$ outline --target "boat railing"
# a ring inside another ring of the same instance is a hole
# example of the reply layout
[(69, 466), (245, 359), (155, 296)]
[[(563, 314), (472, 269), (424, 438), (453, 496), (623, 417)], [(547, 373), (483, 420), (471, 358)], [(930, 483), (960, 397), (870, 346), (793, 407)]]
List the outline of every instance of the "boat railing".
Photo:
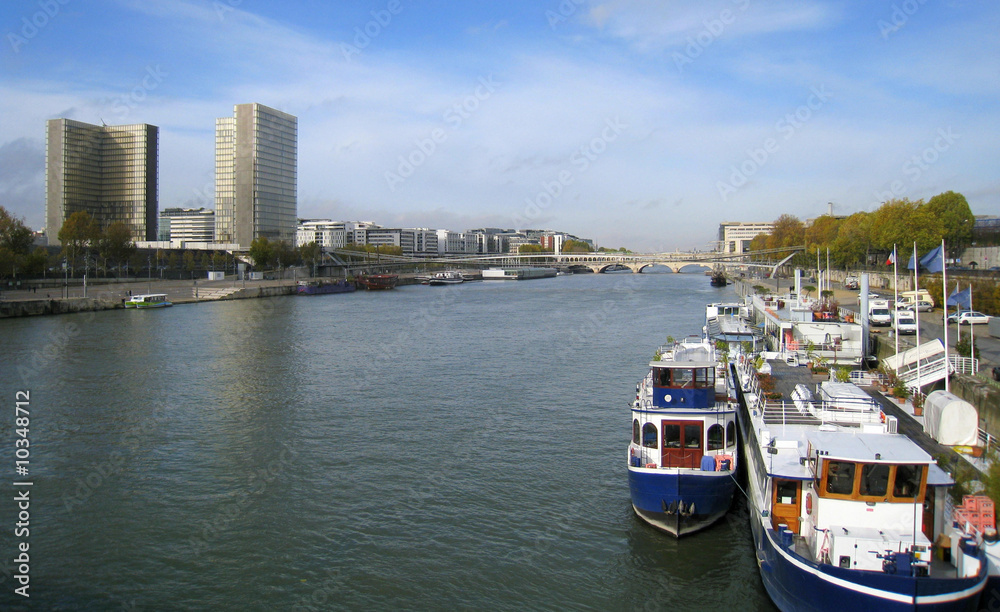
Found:
[(840, 399), (835, 401), (813, 400), (809, 401), (801, 400), (789, 401), (785, 400), (765, 402), (761, 412), (763, 418), (767, 423), (796, 424), (841, 424), (858, 425), (884, 422), (884, 417), (875, 401)]

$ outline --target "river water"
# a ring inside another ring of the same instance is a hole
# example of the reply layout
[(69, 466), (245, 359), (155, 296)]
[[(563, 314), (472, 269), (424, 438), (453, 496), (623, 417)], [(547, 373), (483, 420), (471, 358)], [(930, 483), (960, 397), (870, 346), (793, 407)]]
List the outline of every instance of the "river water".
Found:
[[(654, 351), (667, 337), (700, 332), (706, 302), (733, 298), (731, 290), (712, 288), (703, 274), (611, 274), (562, 277), (526, 282), (479, 282), (447, 287), (408, 286), (385, 292), (203, 303), (153, 311), (116, 311), (0, 321), (4, 410), (0, 464), (8, 477), (0, 503), (2, 565), (0, 607), (79, 610), (292, 609), (692, 610), (773, 610), (760, 584), (744, 507), (738, 501), (727, 519), (702, 534), (677, 541), (646, 526), (630, 510), (625, 453), (630, 433), (629, 401)], [(30, 390), (30, 536), (15, 536), (16, 515), (14, 461), (15, 391)], [(14, 594), (16, 545), (30, 544), (30, 601)]]

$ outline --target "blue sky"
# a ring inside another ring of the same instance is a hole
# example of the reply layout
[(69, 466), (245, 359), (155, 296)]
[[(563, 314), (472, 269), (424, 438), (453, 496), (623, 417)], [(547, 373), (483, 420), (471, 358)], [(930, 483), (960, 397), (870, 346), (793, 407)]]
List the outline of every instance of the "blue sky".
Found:
[(238, 103), (257, 102), (294, 114), (299, 123), (299, 217), (373, 221), (389, 226), (465, 229), (485, 226), (558, 229), (596, 240), (599, 245), (651, 251), (710, 247), (721, 221), (769, 221), (786, 212), (804, 219), (825, 213), (829, 201), (838, 215), (873, 209), (888, 197), (926, 198), (950, 189), (965, 194), (975, 214), (1000, 214), (1000, 3), (984, 0), (826, 1), (810, 0), (714, 0), (683, 2), (624, 0), (558, 0), (496, 3), (393, 0), (333, 2), (98, 0), (7, 0), (0, 9), (0, 203), (37, 229), (44, 224), (44, 125), (49, 118), (66, 117), (92, 123), (150, 123), (160, 127), (160, 207), (213, 206), (214, 124)]

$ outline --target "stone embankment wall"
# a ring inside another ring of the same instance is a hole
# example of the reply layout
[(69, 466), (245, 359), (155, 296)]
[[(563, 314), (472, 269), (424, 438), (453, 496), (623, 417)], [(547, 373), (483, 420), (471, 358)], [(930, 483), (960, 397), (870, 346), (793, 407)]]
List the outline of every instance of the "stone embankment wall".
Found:
[(10, 301), (0, 302), (0, 318), (28, 316), (75, 313), (120, 308), (124, 308), (121, 299), (103, 298), (70, 298), (68, 299), (53, 299)]

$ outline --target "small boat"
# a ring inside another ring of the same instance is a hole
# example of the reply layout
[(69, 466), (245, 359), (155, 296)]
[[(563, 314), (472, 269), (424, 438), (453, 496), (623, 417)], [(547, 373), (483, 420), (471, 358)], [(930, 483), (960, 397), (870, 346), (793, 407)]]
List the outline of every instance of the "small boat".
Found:
[(398, 275), (394, 274), (372, 274), (368, 275), (360, 275), (356, 278), (356, 282), (368, 290), (389, 290), (395, 288), (398, 281)]
[(722, 287), (727, 286), (728, 282), (724, 272), (720, 269), (716, 269), (711, 273), (710, 284), (711, 286)]
[(451, 270), (434, 273), (425, 283), (432, 286), (437, 286), (457, 284), (463, 283), (465, 280), (461, 272)]
[(482, 271), (482, 276), (483, 280), (525, 280), (556, 277), (557, 273), (556, 269), (546, 268), (523, 267), (519, 268), (490, 268)]
[(316, 295), (346, 293), (352, 292), (356, 290), (355, 285), (345, 280), (329, 281), (317, 281), (299, 281), (297, 291), (297, 295)]
[(167, 294), (144, 294), (140, 295), (133, 295), (130, 300), (125, 302), (125, 308), (147, 309), (152, 308), (160, 308), (169, 307), (173, 305), (167, 298)]
[(725, 515), (731, 506), (736, 484), (735, 476), (738, 462), (736, 399), (730, 392), (730, 381), (725, 364), (717, 359), (714, 347), (708, 340), (695, 337), (667, 346), (661, 347), (646, 376), (637, 386), (632, 409), (632, 439), (629, 445), (628, 470), (631, 500), (634, 511), (640, 518), (656, 528), (678, 537), (704, 529)]

